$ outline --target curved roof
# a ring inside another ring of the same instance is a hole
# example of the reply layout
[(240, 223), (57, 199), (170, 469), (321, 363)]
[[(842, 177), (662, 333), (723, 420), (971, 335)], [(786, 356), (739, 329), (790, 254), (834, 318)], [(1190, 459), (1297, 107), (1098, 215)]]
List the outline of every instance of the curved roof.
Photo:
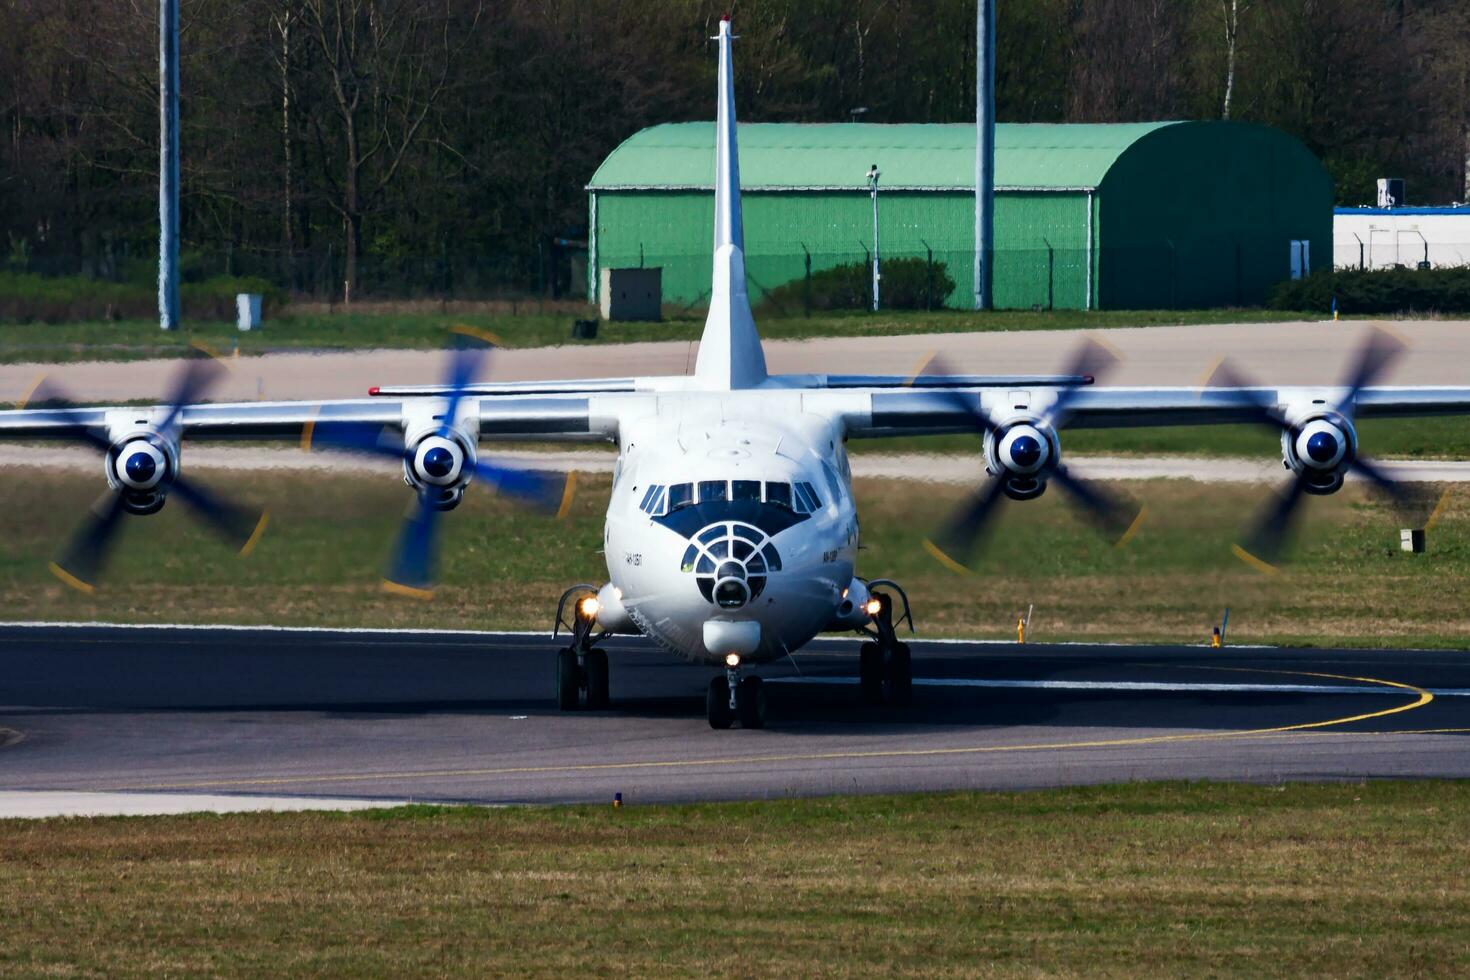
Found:
[[(865, 189), (868, 166), (878, 163), (884, 189), (972, 190), (974, 186), (975, 132), (974, 124), (744, 123), (738, 127), (742, 187), (748, 190)], [(1012, 189), (1096, 188), (1115, 161), (1134, 143), (1153, 132), (1176, 122), (1107, 124), (997, 124), (996, 129), (996, 187)], [(588, 190), (636, 189), (657, 190), (712, 188), (715, 124), (706, 121), (656, 125), (633, 134), (609, 155), (590, 180)]]

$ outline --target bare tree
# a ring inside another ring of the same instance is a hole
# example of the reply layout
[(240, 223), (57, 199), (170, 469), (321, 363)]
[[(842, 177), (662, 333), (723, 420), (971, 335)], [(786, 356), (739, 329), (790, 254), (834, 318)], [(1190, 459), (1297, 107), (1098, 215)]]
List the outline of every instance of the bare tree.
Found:
[[(349, 301), (357, 284), (364, 215), (399, 176), (408, 154), (424, 140), (426, 120), (449, 84), (453, 67), (478, 27), (484, 4), (477, 2), (461, 17), (452, 0), (442, 0), (436, 7), (404, 0), (303, 0), (303, 24), (317, 51), (336, 118), (340, 176), (329, 169), (326, 174), (336, 193), (335, 208), (342, 219), (345, 242), (344, 294)], [(317, 135), (325, 143), (323, 127)]]
[(1226, 73), (1221, 118), (1228, 120), (1231, 116), (1232, 102), (1234, 93), (1237, 61), (1236, 57), (1239, 32), (1240, 15), (1250, 5), (1239, 0), (1221, 0), (1222, 15), (1226, 48)]

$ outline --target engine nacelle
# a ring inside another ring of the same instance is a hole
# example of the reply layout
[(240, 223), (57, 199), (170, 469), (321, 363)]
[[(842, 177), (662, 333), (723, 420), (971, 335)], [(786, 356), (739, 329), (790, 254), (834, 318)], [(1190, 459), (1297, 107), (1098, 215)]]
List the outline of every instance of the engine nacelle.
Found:
[(1299, 476), (1304, 492), (1317, 495), (1333, 494), (1342, 487), (1346, 473), (1356, 456), (1358, 445), (1356, 430), (1348, 418), (1336, 413), (1323, 413), (1309, 417), (1295, 426), (1295, 431), (1283, 429), (1281, 440), (1284, 465)]
[(986, 469), (991, 475), (1004, 481), (1004, 493), (1013, 500), (1028, 500), (1037, 498), (1045, 491), (1047, 479), (1059, 463), (1061, 454), (1059, 438), (1054, 428), (1048, 423), (1033, 419), (1016, 419), (1003, 424), (987, 434), (985, 442)]
[(436, 510), (450, 510), (459, 504), (472, 475), (476, 460), (474, 443), (457, 429), (441, 427), (418, 435), (407, 441), (403, 464), (406, 483), (429, 500)]
[(158, 512), (164, 505), (167, 493), (180, 470), (180, 457), (177, 444), (160, 436), (156, 432), (140, 431), (115, 439), (105, 458), (104, 471), (109, 487), (122, 495), (123, 506), (130, 514), (149, 515)]

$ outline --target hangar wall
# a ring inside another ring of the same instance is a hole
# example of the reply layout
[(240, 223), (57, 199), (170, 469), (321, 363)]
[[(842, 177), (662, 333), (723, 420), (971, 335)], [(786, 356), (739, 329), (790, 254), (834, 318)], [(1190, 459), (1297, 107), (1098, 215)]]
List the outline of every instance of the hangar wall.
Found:
[[(1249, 124), (1210, 122), (1097, 125), (1003, 125), (998, 127), (994, 297), (1000, 308), (1155, 308), (1255, 304), (1290, 271), (1290, 241), (1308, 239), (1320, 265), (1331, 260), (1332, 185), (1323, 167), (1299, 142), (1279, 131)], [(756, 303), (781, 286), (836, 265), (868, 261), (872, 235), (871, 200), (861, 178), (870, 160), (880, 165), (879, 224), (882, 258), (908, 257), (943, 266), (956, 287), (935, 304), (968, 308), (973, 250), (973, 126), (741, 124), (747, 272)], [(589, 184), (589, 296), (599, 267), (662, 266), (666, 301), (697, 307), (708, 292), (713, 134), (710, 124), (671, 124), (639, 132), (611, 155)]]

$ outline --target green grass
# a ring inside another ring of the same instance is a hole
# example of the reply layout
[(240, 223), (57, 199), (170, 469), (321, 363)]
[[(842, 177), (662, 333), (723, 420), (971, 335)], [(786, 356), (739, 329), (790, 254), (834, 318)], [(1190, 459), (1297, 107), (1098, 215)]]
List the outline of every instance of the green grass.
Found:
[[(1211, 457), (1254, 457), (1266, 460), (1280, 457), (1279, 435), (1262, 426), (1222, 425), (1104, 429), (1075, 429), (1062, 432), (1064, 454), (1140, 456), (1179, 455)], [(1405, 459), (1470, 459), (1470, 417), (1411, 419), (1368, 419), (1357, 423), (1362, 451), (1368, 456)], [(850, 441), (848, 447), (852, 453), (886, 452), (979, 453), (980, 439), (969, 436), (927, 436)]]
[[(196, 340), (230, 351), (238, 344), (242, 356), (290, 350), (444, 347), (449, 326), (464, 324), (496, 333), (508, 347), (522, 348), (569, 344), (698, 340), (703, 324), (702, 315), (678, 315), (662, 323), (601, 323), (596, 341), (572, 341), (569, 334), (573, 319), (597, 315), (590, 309), (557, 313), (412, 312), (296, 313), (269, 319), (263, 330), (241, 334), (232, 323), (192, 323), (173, 333), (159, 330), (156, 321), (131, 320), (87, 323), (0, 323), (0, 363), (136, 359), (177, 355)], [(872, 336), (943, 332), (1084, 329), (1200, 323), (1302, 320), (1299, 314), (1252, 309), (1188, 311), (918, 312), (844, 313), (805, 317), (760, 316), (762, 336), (771, 340), (840, 336)]]
[[(1115, 549), (1085, 525), (1054, 490), (1035, 502), (1008, 505), (989, 549), (973, 564), (974, 576), (959, 576), (936, 563), (920, 546), (964, 496), (964, 488), (909, 482), (859, 480), (856, 489), (864, 532), (858, 574), (901, 580), (913, 598), (921, 636), (1012, 637), (1017, 612), (1034, 603), (1033, 640), (1202, 642), (1226, 605), (1232, 607), (1231, 635), (1240, 641), (1298, 644), (1466, 647), (1470, 642), (1470, 493), (1452, 493), (1430, 535), (1427, 555), (1406, 555), (1397, 549), (1399, 521), (1388, 509), (1350, 488), (1332, 498), (1309, 498), (1295, 561), (1281, 577), (1265, 577), (1233, 558), (1229, 548), (1268, 497), (1266, 488), (1163, 481), (1118, 485), (1150, 507), (1141, 530), (1126, 549)], [(608, 478), (585, 476), (567, 521), (532, 515), (475, 487), (445, 522), (442, 583), (433, 602), (407, 600), (379, 592), (379, 574), (407, 497), (400, 479), (256, 473), (237, 476), (239, 494), (271, 509), (271, 526), (253, 556), (239, 560), (200, 529), (176, 501), (154, 518), (129, 520), (110, 574), (94, 597), (77, 594), (52, 578), (45, 567), (100, 489), (100, 477), (69, 473), (54, 478), (14, 471), (0, 475), (0, 619), (416, 627), (547, 629), (560, 591), (574, 582), (607, 580), (600, 541)], [(223, 474), (204, 473), (204, 481), (220, 487)]]
[(0, 829), (0, 973), (29, 976), (296, 975), (941, 976), (1465, 976), (1470, 967), (1470, 782), (1382, 782), (1322, 785), (1143, 784), (1023, 793), (847, 798), (688, 806), (477, 809), (420, 807), (355, 814), (232, 815), (3, 822)]

